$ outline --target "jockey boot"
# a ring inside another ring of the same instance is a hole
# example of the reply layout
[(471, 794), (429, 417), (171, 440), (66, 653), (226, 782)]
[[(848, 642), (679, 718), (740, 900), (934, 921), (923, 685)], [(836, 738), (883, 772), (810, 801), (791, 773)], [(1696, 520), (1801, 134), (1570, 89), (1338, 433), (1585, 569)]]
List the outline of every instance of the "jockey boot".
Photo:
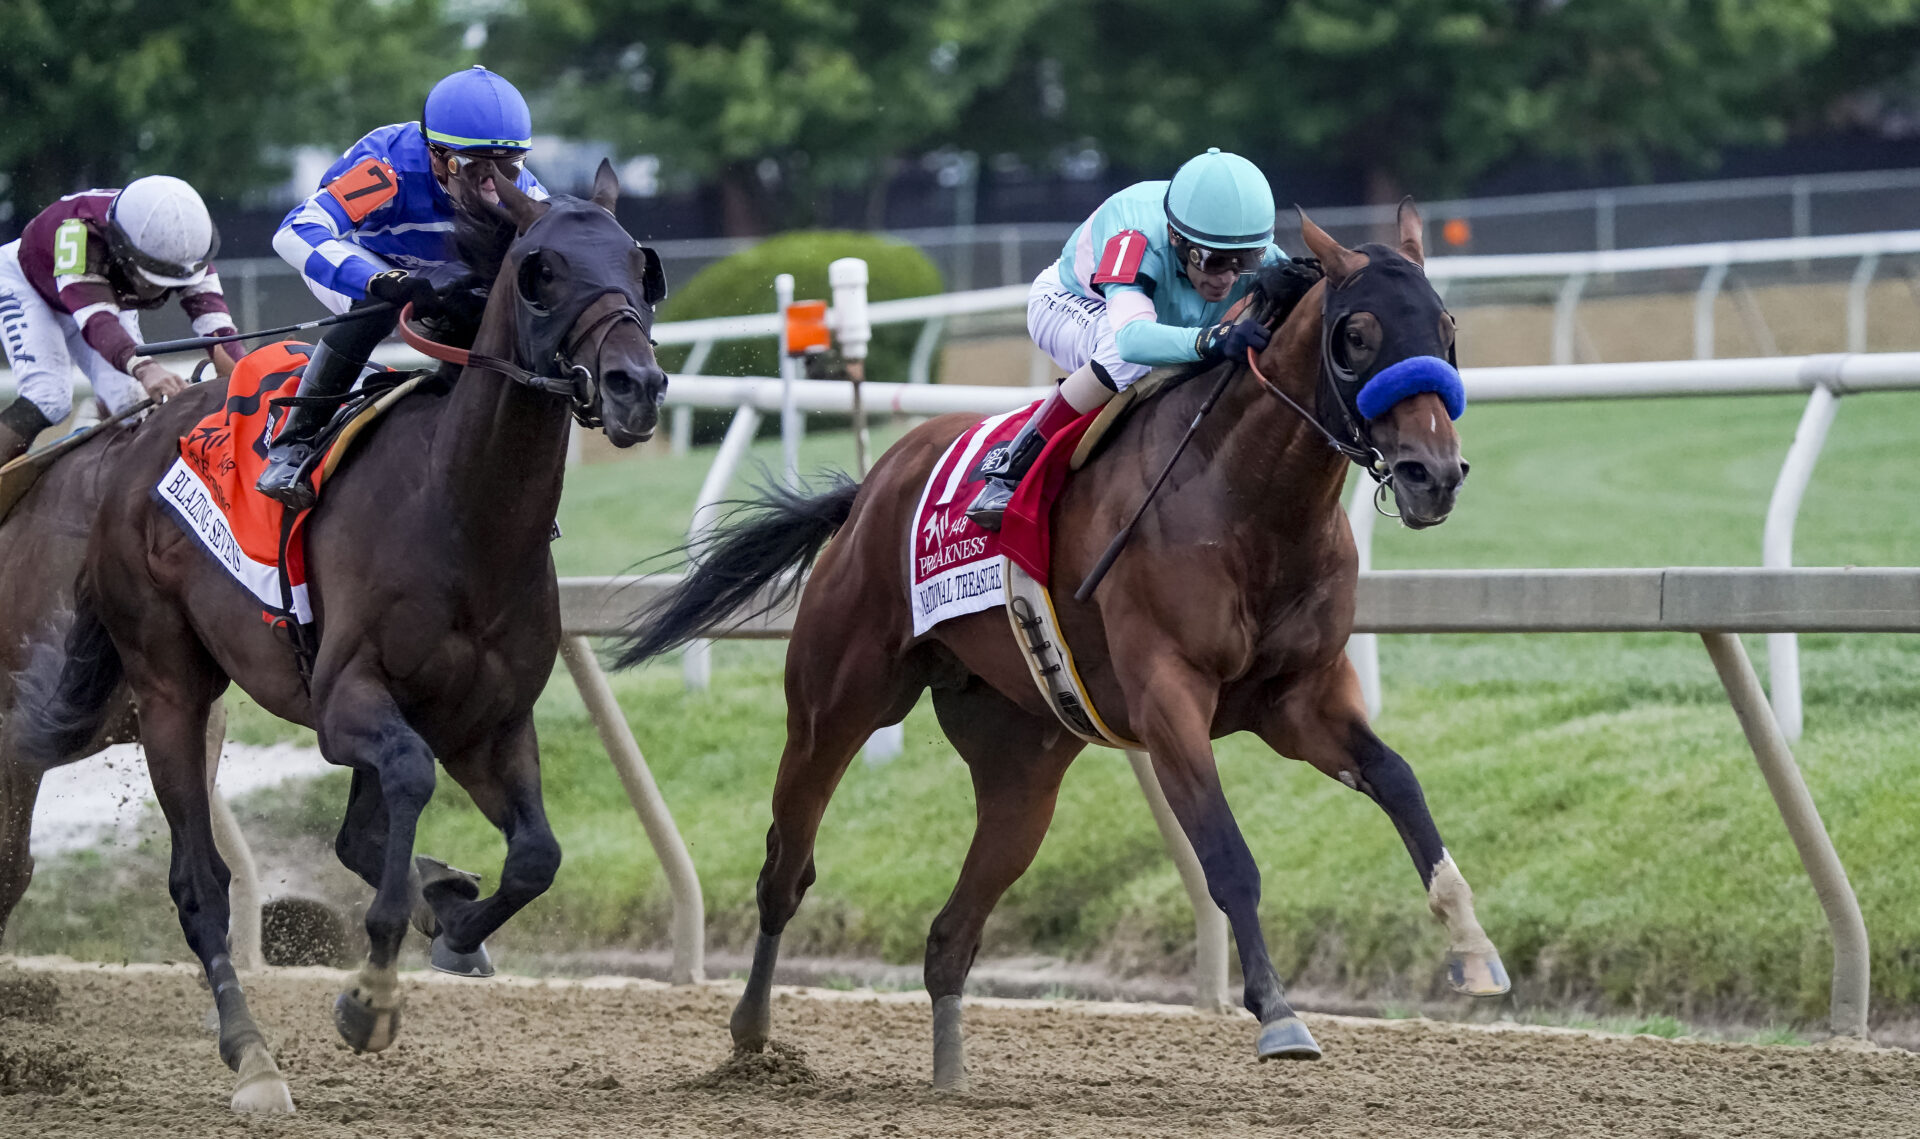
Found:
[(37, 405), (21, 397), (0, 412), (0, 468), (27, 451), (39, 433), (52, 425)]
[(290, 407), (268, 451), (268, 463), (254, 489), (296, 511), (311, 509), (317, 495), (304, 469), (313, 458), (315, 438), (338, 410), (338, 402), (347, 394), (365, 366), (375, 345), (397, 324), (397, 319), (370, 318), (333, 325), (313, 348), (296, 394), (300, 398), (333, 401)]
[(984, 467), (985, 485), (965, 514), (972, 521), (988, 531), (999, 531), (1005, 511), (1020, 482), (1052, 436), (1084, 414), (1103, 405), (1116, 393), (1100, 379), (1101, 371), (1091, 363), (1068, 377), (1038, 406), (991, 468)]
[[(313, 458), (315, 438), (337, 410), (337, 402), (290, 407), (268, 451), (268, 463), (254, 489), (296, 511), (311, 509), (317, 497), (304, 469)], [(296, 394), (299, 398), (338, 399), (346, 394), (364, 366), (365, 360), (356, 361), (334, 353), (324, 340), (313, 349)]]

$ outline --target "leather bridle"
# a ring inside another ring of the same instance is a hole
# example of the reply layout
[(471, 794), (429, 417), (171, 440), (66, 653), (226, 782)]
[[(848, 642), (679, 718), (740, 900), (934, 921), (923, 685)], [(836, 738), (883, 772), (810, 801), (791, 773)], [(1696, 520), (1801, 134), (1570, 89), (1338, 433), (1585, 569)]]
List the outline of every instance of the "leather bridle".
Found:
[(572, 416), (583, 427), (594, 428), (602, 425), (602, 389), (591, 369), (578, 362), (577, 353), (597, 331), (623, 321), (631, 321), (645, 332), (645, 325), (637, 309), (630, 302), (614, 307), (572, 331), (548, 361), (555, 374), (536, 373), (506, 359), (433, 341), (412, 327), (413, 312), (411, 302), (402, 310), (399, 328), (404, 343), (431, 358), (460, 366), (489, 370), (536, 390), (567, 398)]

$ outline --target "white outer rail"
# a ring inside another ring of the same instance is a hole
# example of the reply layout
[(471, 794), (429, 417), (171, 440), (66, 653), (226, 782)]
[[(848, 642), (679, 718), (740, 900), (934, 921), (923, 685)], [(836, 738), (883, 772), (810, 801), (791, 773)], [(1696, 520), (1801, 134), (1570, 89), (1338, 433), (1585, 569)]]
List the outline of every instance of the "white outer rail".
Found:
[[(1846, 632), (1920, 632), (1920, 569), (1734, 569), (1690, 568), (1628, 570), (1397, 571), (1363, 573), (1356, 596), (1356, 628), (1365, 632), (1697, 632), (1703, 639), (1829, 924), (1834, 956), (1829, 1020), (1835, 1035), (1866, 1038), (1869, 1006), (1870, 958), (1867, 930), (1848, 879), (1737, 634), (1791, 630)], [(659, 574), (649, 577), (561, 579), (563, 655), (666, 875), (674, 901), (673, 978), (679, 984), (703, 978), (704, 910), (695, 867), (586, 638), (623, 632), (629, 614), (678, 578)], [(1129, 760), (1194, 907), (1196, 927), (1196, 1006), (1214, 1011), (1229, 1008), (1227, 924), (1206, 890), (1204, 874), (1166, 805), (1146, 754), (1129, 752)], [(237, 826), (218, 840), (234, 871), (236, 954), (257, 959), (258, 874)], [(793, 605), (788, 605), (724, 631), (722, 637), (781, 639), (791, 632)], [(209, 729), (210, 783), (225, 717), (217, 713)]]
[[(1780, 734), (1737, 634), (1789, 630), (1849, 632), (1920, 632), (1920, 569), (1766, 569), (1684, 568), (1630, 570), (1393, 571), (1362, 574), (1356, 598), (1356, 628), (1369, 632), (1691, 632), (1701, 634), (1828, 922), (1834, 951), (1829, 1023), (1835, 1035), (1866, 1037), (1869, 999), (1868, 937), (1854, 893), (1784, 737)], [(1147, 756), (1128, 754), (1189, 895), (1196, 919), (1196, 1005), (1220, 1008), (1227, 978), (1227, 929), (1184, 836), (1165, 814), (1156, 783), (1142, 774)], [(572, 633), (620, 630), (626, 614), (678, 578), (664, 576), (562, 579), (563, 625)], [(792, 604), (739, 625), (723, 635), (754, 639), (782, 638), (792, 631)]]
[[(1639, 363), (1468, 368), (1461, 372), (1470, 403), (1809, 393), (1809, 402), (1776, 482), (1763, 530), (1763, 564), (1773, 569), (1791, 566), (1794, 521), (1843, 393), (1920, 390), (1920, 353), (1865, 353)], [(675, 378), (669, 390), (669, 404), (777, 412), (790, 390), (794, 407), (808, 412), (845, 412), (851, 410), (851, 392), (844, 382), (684, 376)], [(959, 412), (990, 414), (1016, 408), (1043, 396), (1049, 388), (867, 383), (867, 408), (914, 416)], [(1803, 708), (1795, 633), (1778, 631), (1767, 639), (1774, 705), (1787, 740), (1797, 742), (1802, 731)], [(747, 438), (736, 439), (731, 427), (702, 488), (696, 516), (723, 497), (746, 450)], [(1362, 632), (1348, 644), (1371, 714), (1382, 707), (1377, 641)], [(1349, 514), (1363, 570), (1370, 568), (1374, 518), (1371, 481), (1357, 477)], [(686, 666), (689, 685), (704, 686), (705, 646), (690, 649)]]

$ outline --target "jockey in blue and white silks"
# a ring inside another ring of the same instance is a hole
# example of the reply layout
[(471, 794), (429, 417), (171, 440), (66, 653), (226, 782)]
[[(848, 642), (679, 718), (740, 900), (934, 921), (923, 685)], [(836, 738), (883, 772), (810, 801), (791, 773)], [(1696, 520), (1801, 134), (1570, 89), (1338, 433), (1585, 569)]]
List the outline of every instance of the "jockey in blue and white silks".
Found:
[[(454, 263), (455, 182), (474, 199), (497, 205), (494, 177), (512, 177), (519, 190), (541, 200), (548, 195), (523, 162), (532, 145), (532, 118), (523, 96), (503, 77), (477, 66), (442, 79), (428, 95), (421, 120), (379, 127), (357, 142), (325, 172), (318, 190), (288, 214), (274, 237), (274, 249), (297, 270), (320, 301), (336, 314), (371, 300), (428, 307), (436, 293), (428, 273)], [(352, 386), (374, 348), (396, 326), (397, 314), (334, 325), (314, 349), (298, 392), (301, 397), (340, 397)], [(257, 489), (296, 510), (311, 506), (313, 497), (304, 469), (313, 457), (312, 438), (332, 416), (333, 404), (309, 404), (295, 407), (279, 428)]]
[[(445, 79), (429, 97), (426, 114), (432, 123), (408, 122), (379, 127), (355, 143), (322, 176), (319, 189), (287, 215), (274, 237), (274, 249), (299, 272), (320, 301), (337, 314), (366, 296), (368, 280), (395, 268), (420, 274), (454, 259), (451, 237), (456, 206), (446, 187), (449, 161), (477, 151), (502, 160), (516, 172), (515, 184), (531, 197), (545, 198), (548, 194), (522, 162), (531, 144), (531, 121), (523, 100), (503, 78), (478, 67)], [(514, 137), (472, 136), (441, 127), (465, 130), (491, 128)], [(450, 107), (451, 95), (464, 95), (482, 106)], [(484, 121), (475, 109), (516, 112)], [(447, 91), (450, 84), (458, 84), (465, 91)]]
[(1265, 348), (1268, 332), (1255, 322), (1225, 323), (1226, 312), (1248, 292), (1255, 269), (1286, 257), (1272, 242), (1275, 214), (1272, 192), (1263, 174), (1247, 159), (1212, 148), (1183, 165), (1171, 180), (1141, 182), (1113, 194), (1068, 238), (1059, 260), (1037, 276), (1028, 298), (1028, 329), (1036, 345), (1069, 374), (1029, 418), (1022, 430), (997, 457), (967, 517), (995, 531), (1018, 483), (1054, 433), (1159, 366), (1243, 355), (1247, 347)]

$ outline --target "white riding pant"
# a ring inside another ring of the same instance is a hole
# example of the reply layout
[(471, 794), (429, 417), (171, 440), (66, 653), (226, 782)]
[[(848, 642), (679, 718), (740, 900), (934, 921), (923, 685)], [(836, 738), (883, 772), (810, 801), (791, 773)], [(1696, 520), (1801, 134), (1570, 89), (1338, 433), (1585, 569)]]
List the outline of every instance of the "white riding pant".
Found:
[[(79, 324), (68, 314), (55, 310), (28, 282), (19, 262), (19, 241), (0, 246), (0, 335), (19, 396), (34, 404), (52, 424), (65, 420), (72, 411), (74, 371), (82, 371), (110, 413), (118, 413), (146, 395), (136, 378), (118, 370), (84, 340)], [(137, 344), (142, 341), (136, 310), (122, 310), (118, 318)]]
[(1116, 349), (1113, 330), (1105, 302), (1073, 293), (1060, 282), (1057, 262), (1041, 272), (1030, 289), (1027, 313), (1028, 330), (1035, 344), (1069, 374), (1092, 362), (1098, 362), (1120, 391), (1152, 371), (1152, 367), (1123, 360)]

